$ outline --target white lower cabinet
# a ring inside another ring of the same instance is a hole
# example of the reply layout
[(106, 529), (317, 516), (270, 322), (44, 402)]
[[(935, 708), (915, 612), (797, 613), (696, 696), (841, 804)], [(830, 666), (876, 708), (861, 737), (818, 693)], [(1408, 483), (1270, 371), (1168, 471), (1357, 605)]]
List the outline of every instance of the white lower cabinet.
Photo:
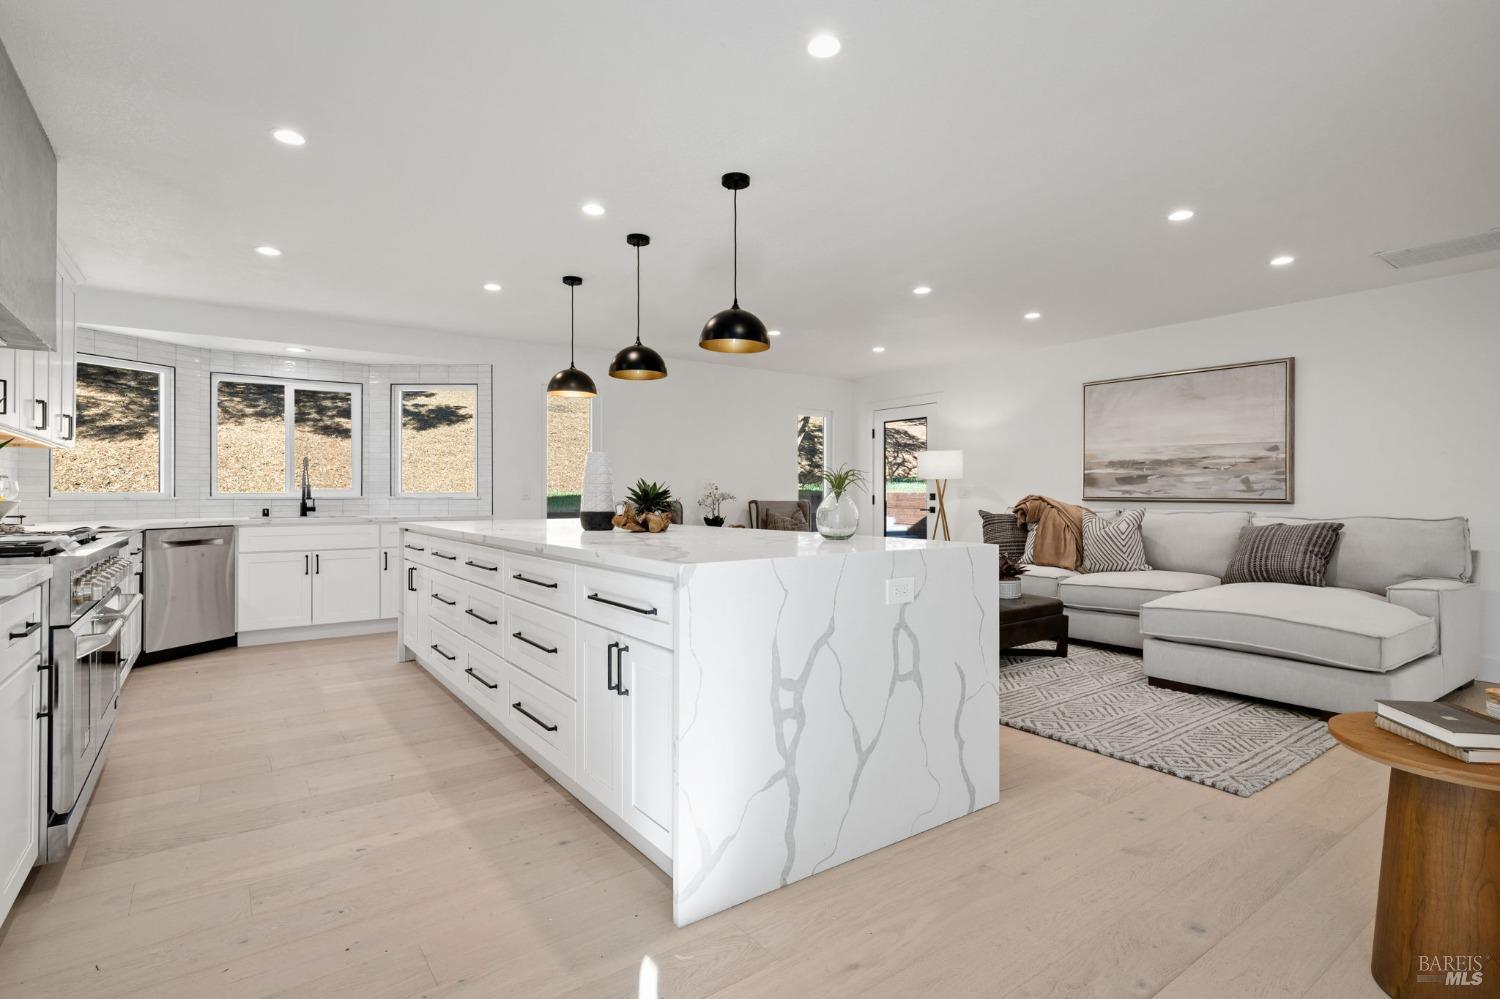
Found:
[(576, 778), (581, 786), (600, 801), (608, 809), (620, 814), (623, 810), (624, 752), (622, 697), (616, 691), (616, 657), (623, 636), (580, 622), (577, 627), (579, 661), (577, 698), (579, 711), (579, 731), (576, 767)]
[(38, 755), (39, 652), (33, 652), (24, 658), (6, 656), (0, 666), (0, 922), (5, 918), (36, 859), (39, 842), (40, 763)]
[(415, 653), (426, 648), (427, 618), (425, 605), (428, 583), (427, 576), (428, 570), (420, 564), (403, 560), (400, 582), (400, 617), (398, 626), (402, 644)]
[(311, 552), (260, 552), (239, 554), (237, 568), (237, 630), (243, 632), (310, 625), (312, 621), (312, 595)]
[(384, 619), (393, 619), (397, 617), (401, 599), (401, 560), (399, 556), (399, 549), (393, 547), (383, 548), (380, 554), (380, 603), (379, 618)]
[(374, 620), (381, 616), (381, 584), (379, 551), (371, 550), (335, 550), (313, 552), (312, 624), (327, 624)]

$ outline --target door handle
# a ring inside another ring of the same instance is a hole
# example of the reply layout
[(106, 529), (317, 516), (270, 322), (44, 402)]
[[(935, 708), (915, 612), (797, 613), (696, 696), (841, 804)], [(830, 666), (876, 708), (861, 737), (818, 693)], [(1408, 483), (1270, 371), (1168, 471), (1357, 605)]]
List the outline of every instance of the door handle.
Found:
[(456, 600), (451, 600), (444, 597), (440, 594), (435, 592), (431, 594), (431, 598), (440, 602), (448, 606), (456, 606)]
[(304, 576), (310, 575), (310, 555), (304, 553)]
[(441, 648), (439, 644), (433, 643), (431, 646), (432, 649), (449, 661), (455, 661), (457, 656), (451, 655)]
[(512, 637), (544, 652), (550, 654), (556, 654), (558, 650), (556, 647), (548, 647), (527, 637), (522, 632), (518, 631), (513, 633)]
[(39, 410), (41, 415), (35, 424), (34, 429), (41, 431), (47, 430), (48, 420), (47, 409), (48, 405), (46, 400), (42, 399), (34, 399), (34, 404)]
[(60, 434), (61, 439), (70, 440), (74, 438), (76, 431), (76, 422), (74, 418), (71, 414), (59, 414), (58, 419), (68, 421), (68, 431), (64, 434)]
[(555, 724), (550, 724), (545, 722), (525, 709), (520, 701), (512, 703), (512, 708), (530, 720), (545, 731), (550, 732), (556, 732), (559, 727)]
[(382, 552), (382, 571), (389, 571), (389, 552)]
[(623, 672), (623, 658), (624, 654), (630, 651), (629, 646), (621, 644), (617, 646), (616, 657), (616, 681), (615, 692), (620, 696), (629, 696), (630, 691), (624, 687)]
[(0, 415), (8, 415), (8, 380), (4, 379), (0, 379)]
[(315, 553), (313, 557), (314, 567), (314, 574), (320, 574), (320, 555)]
[(407, 569), (407, 590), (411, 592), (417, 592), (417, 589), (414, 584), (414, 572), (416, 571), (416, 567), (410, 565)]
[(474, 618), (489, 626), (493, 626), (498, 624), (498, 619), (494, 620), (488, 619), (477, 613), (471, 608), (466, 608), (465, 614)]
[(12, 641), (27, 637), (37, 631), (41, 626), (41, 622), (39, 621), (27, 621), (22, 629), (18, 631), (11, 631), (8, 638)]
[(530, 578), (520, 573), (516, 573), (511, 577), (516, 580), (545, 588), (557, 589), (559, 585), (555, 582), (546, 582), (539, 580)]
[(466, 560), (465, 564), (468, 566), (481, 569), (487, 571), (493, 571), (498, 572), (499, 566), (471, 560)]
[(471, 668), (466, 668), (465, 672), (486, 687), (492, 690), (498, 689), (498, 683), (492, 682), (479, 675)]
[(644, 615), (657, 615), (658, 611), (656, 607), (644, 608), (609, 599), (595, 593), (587, 595), (586, 599)]
[(615, 663), (614, 656), (621, 644), (617, 642), (611, 642), (606, 647), (606, 671), (607, 689), (611, 691), (618, 691), (619, 687), (618, 682), (615, 678)]

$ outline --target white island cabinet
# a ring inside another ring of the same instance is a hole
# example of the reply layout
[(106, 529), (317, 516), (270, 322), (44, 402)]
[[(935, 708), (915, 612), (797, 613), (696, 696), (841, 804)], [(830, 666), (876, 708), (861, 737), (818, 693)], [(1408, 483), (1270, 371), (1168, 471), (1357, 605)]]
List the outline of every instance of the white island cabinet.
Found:
[(864, 537), (830, 543), (813, 534), (675, 526), (662, 535), (583, 531), (576, 521), (437, 522), (402, 525), (399, 634), (402, 650), (673, 878), (674, 920), (681, 926), (992, 804), (999, 799), (997, 549), (982, 545)]
[(42, 691), (43, 638), (46, 630), (42, 583), (51, 575), (49, 566), (0, 569), (0, 923), (4, 919), (38, 856), (41, 815), (40, 777), (41, 773), (39, 712), (47, 710)]

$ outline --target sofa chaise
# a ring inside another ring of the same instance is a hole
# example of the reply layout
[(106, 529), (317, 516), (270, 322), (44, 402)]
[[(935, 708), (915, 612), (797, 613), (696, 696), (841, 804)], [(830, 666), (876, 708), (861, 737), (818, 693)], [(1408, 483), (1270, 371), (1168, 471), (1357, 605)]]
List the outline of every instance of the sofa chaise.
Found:
[(1377, 698), (1433, 700), (1476, 679), (1479, 668), (1480, 594), (1473, 582), (1474, 561), (1466, 518), (1330, 517), (1345, 524), (1330, 562), (1325, 588), (1269, 583), (1220, 584), (1243, 528), (1254, 524), (1307, 522), (1311, 519), (1222, 511), (1150, 511), (1142, 528), (1148, 571), (1083, 573), (1036, 565), (1022, 578), (1023, 592), (1059, 598), (1064, 603), (1072, 638), (1142, 649), (1145, 675), (1158, 682), (1204, 687), (1334, 712), (1371, 710)]

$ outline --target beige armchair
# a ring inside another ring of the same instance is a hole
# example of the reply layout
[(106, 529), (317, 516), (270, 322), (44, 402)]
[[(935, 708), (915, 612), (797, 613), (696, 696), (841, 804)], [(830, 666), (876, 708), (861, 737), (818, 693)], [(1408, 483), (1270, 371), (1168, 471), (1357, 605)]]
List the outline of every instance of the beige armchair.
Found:
[(791, 516), (800, 509), (807, 523), (807, 530), (815, 530), (814, 515), (810, 501), (803, 499), (797, 500), (774, 500), (768, 501), (752, 500), (748, 501), (749, 526), (753, 529), (769, 529), (767, 525), (768, 515), (774, 513), (780, 516)]

